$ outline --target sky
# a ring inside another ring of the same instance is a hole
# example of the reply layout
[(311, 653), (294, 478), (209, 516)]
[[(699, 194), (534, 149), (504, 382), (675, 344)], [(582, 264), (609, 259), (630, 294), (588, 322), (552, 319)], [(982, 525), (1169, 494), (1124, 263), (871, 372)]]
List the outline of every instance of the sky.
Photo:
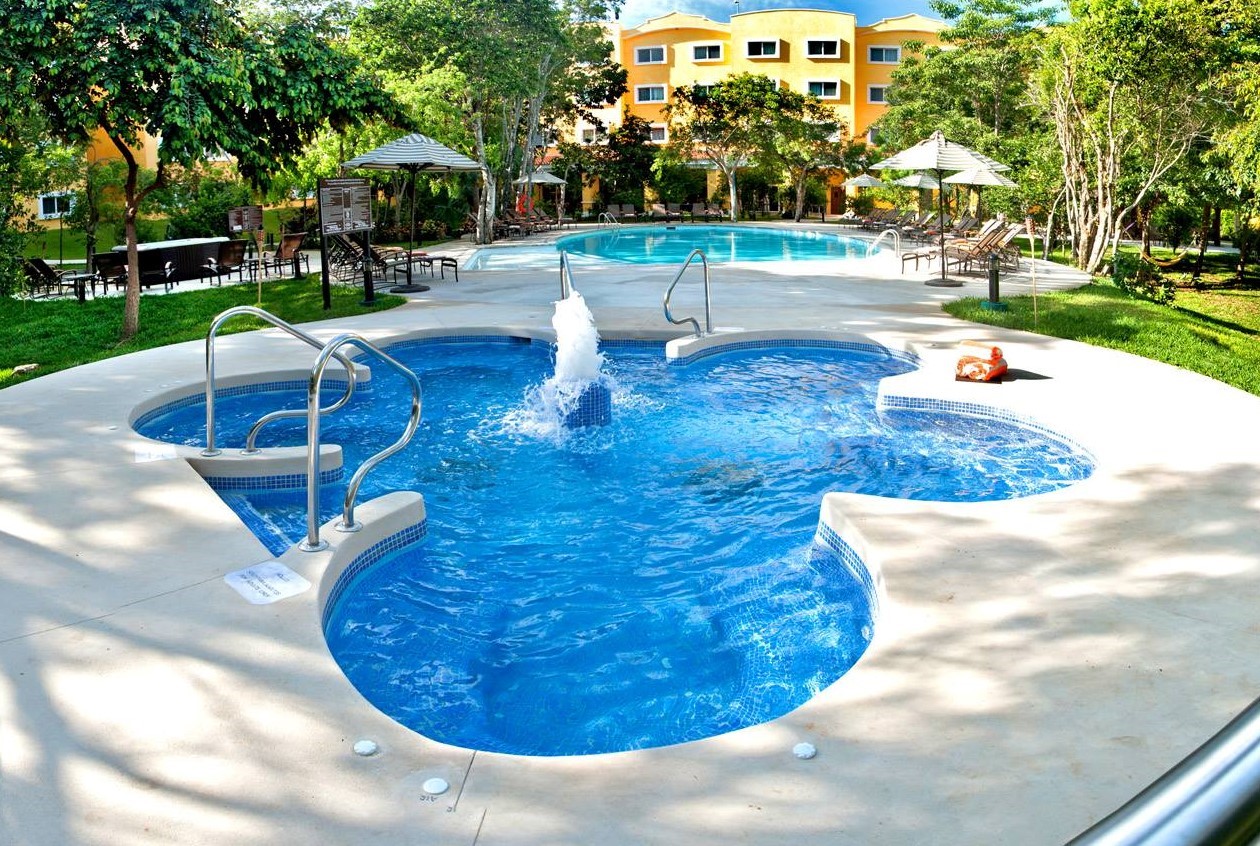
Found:
[(931, 17), (939, 17), (929, 9), (928, 0), (739, 0), (738, 4), (731, 0), (624, 0), (619, 19), (624, 26), (636, 26), (647, 19), (675, 11), (702, 15), (716, 21), (727, 22), (736, 7), (742, 12), (779, 8), (808, 8), (848, 12), (856, 15), (858, 26), (864, 26), (886, 18), (912, 13), (919, 13)]

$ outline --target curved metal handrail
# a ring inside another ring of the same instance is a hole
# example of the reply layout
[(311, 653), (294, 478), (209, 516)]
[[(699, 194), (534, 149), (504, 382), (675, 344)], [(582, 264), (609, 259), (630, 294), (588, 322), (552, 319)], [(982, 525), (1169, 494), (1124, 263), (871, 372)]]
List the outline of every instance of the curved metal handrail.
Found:
[(1069, 842), (1069, 846), (1138, 846), (1142, 844), (1184, 844), (1190, 846), (1252, 843), (1260, 831), (1260, 734), (1260, 698), (1205, 743), (1120, 808)]
[[(712, 332), (710, 278), (707, 258), (704, 252), (698, 248), (692, 250), (684, 261), (664, 295), (663, 302), (664, 317), (672, 324), (679, 325), (686, 323), (691, 323), (697, 338)], [(702, 333), (699, 322), (693, 317), (675, 319), (672, 315), (669, 308), (669, 302), (675, 287), (692, 261), (697, 255), (703, 264), (703, 274), (705, 313), (705, 329)]]
[[(218, 330), (231, 318), (247, 314), (257, 317), (288, 333), (318, 350), (325, 348), (323, 342), (264, 310), (253, 306), (239, 306), (221, 312), (212, 322), (206, 338), (206, 422), (207, 444), (201, 455), (209, 457), (221, 454), (215, 443), (215, 340)], [(261, 427), (275, 419), (304, 415), (306, 410), (295, 409), (269, 413), (255, 423), (247, 437), (246, 452), (256, 452), (254, 442)], [(355, 368), (348, 358), (338, 355), (337, 359), (347, 372), (347, 385), (345, 393), (338, 401), (320, 412), (328, 413), (343, 407), (352, 397), (356, 382)]]
[(607, 225), (617, 227), (621, 226), (621, 222), (614, 217), (608, 212), (601, 212), (597, 220), (597, 225), (601, 227)]
[(866, 248), (865, 257), (869, 257), (876, 246), (888, 235), (893, 235), (894, 251), (900, 255), (901, 249), (901, 236), (899, 230), (892, 228), (888, 228), (883, 231), (873, 240), (867, 243)]
[(402, 436), (390, 446), (370, 457), (357, 469), (348, 483), (343, 506), (342, 522), (335, 527), (340, 531), (353, 532), (362, 527), (354, 521), (354, 507), (360, 485), (367, 474), (382, 461), (405, 447), (419, 426), (421, 407), (421, 385), (415, 373), (371, 343), (355, 333), (344, 333), (330, 340), (322, 349), (311, 371), (307, 401), (308, 438), (307, 449), (307, 540), (298, 545), (301, 550), (311, 552), (327, 548), (327, 543), (319, 538), (320, 420), (322, 412), (318, 405), (323, 375), (330, 359), (336, 356), (339, 348), (348, 344), (353, 344), (373, 354), (404, 376), (412, 390), (412, 401), (408, 423)]
[(567, 299), (571, 294), (573, 287), (572, 273), (571, 268), (566, 251), (560, 251), (560, 271), (561, 293), (561, 300)]

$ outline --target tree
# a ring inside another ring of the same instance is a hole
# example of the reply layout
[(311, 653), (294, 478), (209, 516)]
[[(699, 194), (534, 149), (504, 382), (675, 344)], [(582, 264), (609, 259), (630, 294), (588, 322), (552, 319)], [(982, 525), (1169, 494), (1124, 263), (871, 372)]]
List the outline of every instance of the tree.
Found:
[(730, 217), (733, 222), (740, 218), (736, 179), (737, 170), (748, 165), (764, 145), (785, 95), (776, 82), (763, 75), (744, 73), (730, 76), (711, 86), (697, 84), (675, 89), (671, 102), (663, 109), (669, 124), (671, 153), (682, 160), (701, 158), (712, 163), (726, 178), (730, 199)]
[(1127, 0), (1079, 0), (1071, 5), (1072, 22), (1054, 29), (1046, 40), (1039, 90), (1042, 105), (1052, 121), (1062, 156), (1066, 217), (1076, 264), (1088, 272), (1096, 272), (1118, 241), (1126, 218), (1141, 204), (1160, 180), (1184, 159), (1196, 141), (1208, 135), (1223, 113), (1211, 92), (1212, 82), (1229, 65), (1232, 39), (1226, 4), (1193, 0), (1149, 0), (1138, 5)]
[[(0, 92), (0, 111), (33, 101), (58, 136), (81, 139), (98, 127), (106, 133), (126, 163), (124, 218), (129, 268), (122, 336), (129, 339), (139, 328), (139, 282), (136, 221), (144, 196), (163, 187), (170, 164), (190, 165), (220, 151), (235, 158), (239, 171), (249, 180), (263, 184), (271, 172), (292, 159), (320, 125), (345, 126), (371, 114), (393, 113), (393, 104), (345, 52), (335, 47), (327, 20), (285, 14), (265, 20), (245, 21), (236, 3), (213, 0), (141, 0), (116, 4), (97, 0), (51, 0), (37, 5), (11, 0), (22, 8), (5, 17), (22, 22), (0, 33), (0, 54), (25, 55), (28, 65), (15, 86)], [(145, 136), (161, 138), (155, 182), (141, 186), (137, 155)]]
[(478, 241), (489, 242), (498, 205), (510, 189), (510, 174), (530, 167), (537, 146), (546, 139), (542, 130), (543, 117), (549, 105), (573, 102), (581, 87), (576, 80), (590, 80), (598, 98), (615, 89), (615, 79), (608, 77), (610, 44), (596, 36), (593, 22), (604, 18), (615, 5), (599, 0), (440, 0), (376, 0), (361, 9), (353, 25), (362, 56), (372, 56), (376, 66), (396, 74), (417, 77), (444, 70), (458, 74), (463, 84), (457, 101), (470, 132), (471, 155), (482, 167), (482, 194), (478, 209)]
[(858, 147), (865, 145), (841, 142), (840, 134), (848, 129), (836, 117), (835, 112), (811, 95), (784, 90), (777, 92), (779, 107), (771, 117), (771, 131), (764, 136), (766, 142), (759, 152), (766, 160), (778, 166), (794, 193), (794, 220), (799, 222), (803, 216), (808, 182), (811, 176), (827, 166), (851, 167), (861, 154)]

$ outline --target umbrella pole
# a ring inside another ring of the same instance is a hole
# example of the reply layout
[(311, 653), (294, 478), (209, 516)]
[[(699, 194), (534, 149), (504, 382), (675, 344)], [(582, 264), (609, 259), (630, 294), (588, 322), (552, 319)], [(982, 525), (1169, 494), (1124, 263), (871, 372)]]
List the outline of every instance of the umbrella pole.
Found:
[(413, 264), (413, 255), (415, 240), (415, 201), (417, 189), (418, 173), (418, 168), (410, 168), (412, 175), (412, 193), (410, 213), (410, 219), (409, 242), (407, 254), (407, 280), (405, 285), (398, 285), (391, 288), (391, 293), (403, 293), (422, 292), (430, 290), (429, 286), (421, 284), (413, 284), (412, 280)]

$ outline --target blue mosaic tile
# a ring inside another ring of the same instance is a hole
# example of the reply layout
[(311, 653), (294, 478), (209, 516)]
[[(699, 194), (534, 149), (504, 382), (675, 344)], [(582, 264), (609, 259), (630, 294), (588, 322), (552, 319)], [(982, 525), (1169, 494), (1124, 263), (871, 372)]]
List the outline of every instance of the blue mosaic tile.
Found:
[(393, 355), (396, 350), (400, 352), (431, 345), (464, 344), (490, 344), (513, 345), (539, 343), (536, 339), (521, 336), (503, 335), (469, 334), (464, 335), (455, 334), (411, 339), (391, 344), (383, 348), (388, 353)]
[[(305, 393), (308, 387), (308, 379), (286, 380), (254, 383), (225, 388), (216, 388), (215, 393), (216, 399), (260, 393), (297, 391)], [(140, 430), (159, 416), (196, 405), (204, 404), (205, 394), (203, 390), (162, 405), (141, 415), (133, 424), (133, 429)], [(321, 393), (326, 390), (344, 392), (348, 383), (343, 379), (325, 379), (321, 386)], [(366, 389), (366, 385), (356, 385), (356, 390)]]
[[(816, 550), (821, 549), (831, 553), (828, 558), (842, 566), (850, 576), (862, 584), (874, 617), (878, 612), (879, 599), (873, 576), (865, 564), (849, 544), (842, 539), (839, 534), (827, 525), (819, 523), (814, 540)], [(824, 560), (815, 554), (812, 558), (815, 566), (822, 564)]]
[(427, 533), (427, 519), (402, 530), (376, 543), (354, 559), (341, 574), (329, 595), (321, 614), (321, 629), (326, 628), (329, 617), (344, 593), (358, 576), (370, 567), (393, 554), (421, 542)]
[(737, 341), (722, 343), (694, 352), (689, 355), (669, 360), (670, 366), (684, 366), (709, 356), (740, 350), (781, 349), (798, 349), (805, 348), (842, 350), (870, 355), (883, 359), (894, 359), (917, 365), (918, 359), (912, 354), (891, 350), (879, 344), (825, 339), (802, 339), (780, 338)]
[[(299, 490), (307, 488), (307, 473), (258, 476), (228, 477), (224, 476), (204, 476), (204, 480), (217, 492), (241, 492), (287, 490)], [(337, 482), (343, 479), (345, 474), (344, 466), (333, 469), (320, 471), (320, 485)]]
[(1019, 426), (1065, 444), (1096, 464), (1096, 459), (1088, 449), (1076, 441), (1042, 424), (1035, 418), (1018, 414), (990, 405), (960, 401), (917, 397), (880, 395), (876, 410), (904, 410), (967, 415), (991, 419)]

